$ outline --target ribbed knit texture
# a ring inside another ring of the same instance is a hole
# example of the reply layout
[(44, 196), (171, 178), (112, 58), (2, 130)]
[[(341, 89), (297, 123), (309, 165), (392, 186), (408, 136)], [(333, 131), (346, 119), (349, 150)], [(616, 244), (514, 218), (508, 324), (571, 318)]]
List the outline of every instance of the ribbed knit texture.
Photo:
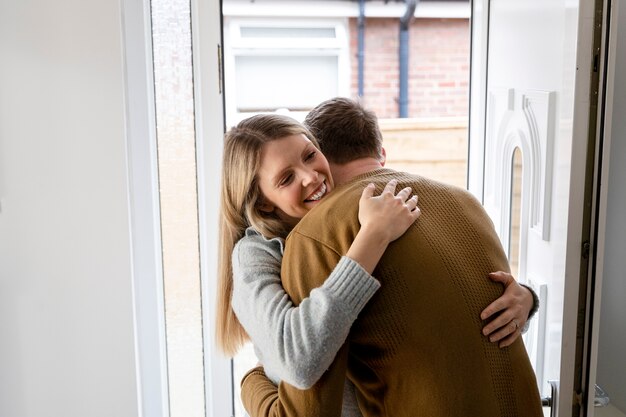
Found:
[[(489, 257), (476, 257), (475, 253), (488, 253), (488, 249), (484, 247), (482, 240), (473, 238), (479, 234), (475, 226), (468, 218), (454, 216), (455, 218), (443, 219), (443, 226), (454, 225), (456, 230), (439, 230), (440, 234), (453, 233), (457, 236), (454, 248), (448, 247), (446, 241), (440, 240), (433, 245), (433, 249), (443, 261), (450, 276), (456, 285), (461, 291), (466, 304), (465, 309), (477, 332), (483, 328), (483, 322), (480, 318), (480, 313), (484, 308), (484, 295), (492, 293), (491, 287), (485, 279), (485, 285), (476, 285), (481, 283), (466, 279), (464, 272), (457, 267), (459, 259), (446, 256), (453, 250), (462, 250), (462, 252), (457, 252), (457, 256), (464, 260), (465, 265), (474, 270), (494, 270), (499, 265), (493, 265)], [(489, 364), (494, 393), (497, 397), (501, 416), (505, 417), (516, 416), (516, 402), (513, 390), (513, 379), (509, 355), (503, 355), (500, 348), (495, 343), (483, 343), (483, 352)], [(433, 187), (433, 195), (431, 209), (451, 217), (454, 215), (447, 208), (444, 202), (447, 195), (445, 188), (441, 187)], [(455, 203), (460, 206), (463, 202), (457, 201)], [(434, 233), (435, 229), (429, 232)]]
[(346, 371), (356, 387), (359, 404), (364, 416), (403, 417), (475, 417), (541, 417), (542, 413), (535, 377), (522, 341), (518, 339), (511, 347), (500, 349), (481, 334), (484, 323), (479, 313), (502, 293), (503, 287), (487, 278), (490, 271), (508, 270), (508, 263), (492, 224), (479, 202), (465, 190), (431, 181), (424, 178), (382, 169), (359, 177), (337, 189), (299, 223), (288, 238), (283, 263), (283, 285), (296, 305), (323, 281), (358, 231), (357, 209), (361, 191), (370, 182), (375, 182), (379, 193), (391, 178), (399, 180), (397, 190), (410, 185), (419, 197), (421, 216), (400, 239), (391, 243), (373, 274), (383, 285), (364, 308), (351, 329), (348, 341), (322, 379), (311, 390), (299, 391), (283, 383), (277, 392), (256, 375), (248, 375), (243, 384), (243, 400), (253, 415), (308, 416), (339, 416), (341, 408), (341, 383)]
[(347, 257), (342, 257), (325, 282), (318, 288), (312, 291), (309, 298), (296, 307), (292, 304), (281, 285), (280, 272), (283, 253), (283, 240), (279, 238), (267, 239), (250, 227), (233, 249), (233, 284), (232, 306), (239, 320), (253, 342), (257, 356), (265, 368), (265, 372), (275, 383), (284, 380), (297, 387), (304, 389), (314, 384), (328, 367), (346, 338), (351, 325), (364, 306), (380, 286), (379, 282), (364, 270), (358, 263)]

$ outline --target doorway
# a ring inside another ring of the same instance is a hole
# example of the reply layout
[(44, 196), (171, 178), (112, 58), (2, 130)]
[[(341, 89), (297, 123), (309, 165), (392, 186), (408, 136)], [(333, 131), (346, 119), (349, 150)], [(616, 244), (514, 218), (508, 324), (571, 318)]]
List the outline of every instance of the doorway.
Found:
[[(405, 117), (400, 117), (400, 32), (401, 19), (407, 8), (405, 2), (315, 2), (281, 1), (250, 2), (234, 0), (223, 0), (225, 112), (227, 130), (246, 117), (261, 113), (280, 112), (302, 121), (309, 110), (324, 100), (337, 96), (356, 98), (378, 116), (387, 155), (386, 167), (419, 174), (465, 188), (467, 180), (470, 39), (469, 2), (461, 2), (452, 9), (439, 2), (421, 2), (414, 11), (415, 16), (408, 25), (408, 66)], [(251, 343), (233, 359), (235, 416), (245, 415), (239, 400), (239, 382), (245, 373), (258, 362)]]
[[(469, 145), (465, 133), (455, 149), (469, 149), (469, 167), (464, 170), (466, 177), (458, 181), (472, 190), (488, 207), (505, 245), (518, 257), (520, 278), (536, 286), (544, 296), (545, 316), (537, 319), (529, 349), (538, 358), (543, 354), (542, 376), (538, 382), (541, 386), (549, 375), (559, 375), (561, 393), (574, 392), (573, 367), (562, 365), (575, 356), (574, 343), (580, 310), (577, 301), (582, 251), (580, 226), (583, 222), (584, 190), (579, 189), (588, 174), (585, 169), (588, 152), (586, 148), (590, 109), (581, 90), (588, 89), (592, 66), (581, 64), (593, 62), (590, 46), (594, 36), (582, 35), (597, 10), (587, 3), (576, 2), (561, 10), (558, 2), (526, 2), (522, 5), (502, 0), (475, 0), (467, 5), (472, 9), (472, 102), (468, 122), (460, 122), (452, 128), (465, 132), (469, 128)], [(228, 81), (238, 76), (228, 68), (230, 58), (244, 66), (241, 76), (247, 74), (262, 52), (251, 47), (246, 36), (277, 36), (276, 32), (257, 24), (241, 31), (247, 21), (236, 7), (231, 15), (239, 21), (240, 44), (226, 45), (235, 38), (227, 38), (220, 27), (230, 27), (225, 14), (222, 22), (222, 1), (190, 2), (190, 39), (193, 44), (193, 79), (198, 191), (198, 233), (203, 327), (204, 401), (206, 415), (226, 415), (238, 397), (232, 391), (239, 382), (224, 383), (224, 378), (231, 378), (231, 364), (215, 351), (211, 337), (213, 316), (211, 305), (215, 291), (212, 281), (215, 265), (217, 196), (222, 134), (225, 128), (232, 124), (229, 114)], [(318, 70), (332, 75), (338, 86), (332, 94), (353, 96), (358, 87), (340, 69), (340, 63), (351, 59), (341, 40), (352, 29), (349, 22), (358, 27), (358, 9), (347, 22), (332, 15), (334, 39), (329, 29), (309, 26), (302, 36), (317, 37), (297, 44), (301, 47), (310, 41), (322, 60)], [(507, 79), (501, 74), (538, 73), (536, 66), (522, 72), (515, 64), (529, 61), (526, 57), (543, 50), (542, 45), (555, 50), (542, 56), (556, 59), (565, 72), (547, 68), (539, 80), (545, 85), (533, 86), (531, 80)], [(545, 184), (549, 184), (546, 166), (547, 151), (532, 159), (534, 145), (548, 145), (550, 134), (553, 138), (551, 189), (537, 194), (529, 187), (530, 197), (524, 197), (524, 187), (537, 178)], [(512, 166), (521, 159), (521, 170), (507, 169), (495, 163), (502, 159), (488, 155), (487, 141), (497, 137), (505, 139), (502, 150), (521, 149), (520, 154), (506, 155)], [(533, 27), (527, 19), (537, 15), (550, 30), (547, 36), (533, 35), (514, 39), (516, 33), (528, 35), (524, 28)], [(519, 184), (519, 200), (512, 200), (504, 188), (487, 180), (502, 178), (505, 171), (512, 175), (507, 184)], [(235, 113), (276, 110), (243, 96), (242, 103)], [(398, 144), (408, 141), (401, 133), (411, 131), (402, 120), (389, 122), (398, 134)], [(503, 202), (529, 215), (514, 223)], [(302, 117), (308, 102), (301, 96), (300, 101), (292, 104), (296, 117)], [(565, 400), (557, 415), (571, 415), (571, 395), (562, 395)], [(262, 6), (265, 2), (233, 2), (244, 8)], [(279, 54), (275, 61), (287, 66), (295, 64)], [(441, 126), (431, 120), (426, 128), (436, 131)], [(536, 267), (527, 261), (532, 257), (543, 259)], [(506, 51), (517, 55), (499, 63)], [(522, 123), (531, 111), (535, 123)], [(400, 8), (402, 2), (379, 2)], [(560, 45), (542, 41), (555, 38), (554, 32)], [(507, 199), (491, 199), (497, 191)], [(545, 333), (541, 334), (540, 321), (545, 319)], [(546, 247), (555, 256), (547, 261)], [(557, 243), (555, 239), (560, 232), (566, 236)], [(553, 325), (553, 316), (562, 319), (558, 325)], [(283, 47), (278, 41), (271, 53)], [(556, 283), (556, 289), (540, 290)], [(399, 169), (422, 170), (398, 165)], [(353, 9), (357, 2), (336, 2), (349, 4)], [(517, 228), (520, 238), (513, 237)], [(423, 148), (431, 149), (432, 143)]]

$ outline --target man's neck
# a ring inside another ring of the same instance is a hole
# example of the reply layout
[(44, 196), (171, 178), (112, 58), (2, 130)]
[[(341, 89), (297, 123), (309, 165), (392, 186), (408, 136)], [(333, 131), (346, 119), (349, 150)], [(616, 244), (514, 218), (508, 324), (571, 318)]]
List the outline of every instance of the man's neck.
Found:
[(331, 173), (332, 173), (334, 182), (336, 186), (348, 182), (355, 177), (383, 167), (383, 164), (377, 159), (367, 157), (369, 158), (362, 158), (343, 164), (330, 163)]

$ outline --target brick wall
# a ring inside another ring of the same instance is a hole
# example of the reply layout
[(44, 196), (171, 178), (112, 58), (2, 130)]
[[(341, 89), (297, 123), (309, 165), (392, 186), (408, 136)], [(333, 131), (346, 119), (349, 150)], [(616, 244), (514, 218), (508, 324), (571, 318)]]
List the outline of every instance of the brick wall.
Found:
[[(410, 27), (409, 36), (409, 117), (428, 117), (467, 116), (468, 112), (470, 35), (469, 19), (415, 19)], [(365, 37), (364, 105), (373, 110), (382, 118), (398, 117), (399, 112), (398, 108), (399, 62), (398, 56), (399, 32), (399, 20), (390, 18), (371, 18), (366, 20)], [(351, 91), (352, 98), (358, 96), (357, 19), (350, 19)]]

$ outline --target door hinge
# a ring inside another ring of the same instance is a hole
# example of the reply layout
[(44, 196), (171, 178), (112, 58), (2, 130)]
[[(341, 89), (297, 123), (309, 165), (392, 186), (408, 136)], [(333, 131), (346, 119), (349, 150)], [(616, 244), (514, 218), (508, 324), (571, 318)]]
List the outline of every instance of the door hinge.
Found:
[(589, 257), (591, 247), (590, 246), (590, 242), (588, 241), (584, 241), (582, 247), (582, 251), (581, 255), (583, 259), (588, 259)]
[(575, 405), (582, 406), (582, 392), (574, 392), (573, 398), (573, 402)]

